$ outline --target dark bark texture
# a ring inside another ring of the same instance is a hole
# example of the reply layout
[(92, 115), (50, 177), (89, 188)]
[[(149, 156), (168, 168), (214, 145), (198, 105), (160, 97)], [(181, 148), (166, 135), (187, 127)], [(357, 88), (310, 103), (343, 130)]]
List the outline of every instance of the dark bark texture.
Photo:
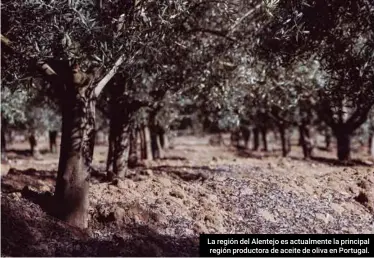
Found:
[(351, 146), (350, 148), (351, 142), (351, 133), (343, 129), (341, 129), (335, 131), (335, 136), (337, 140), (337, 151), (338, 159), (341, 161), (346, 161), (350, 159), (351, 157), (350, 158)]
[(282, 156), (285, 157), (290, 153), (291, 149), (290, 134), (287, 127), (283, 125), (278, 125), (279, 130), (280, 134), (282, 149)]
[(95, 102), (93, 82), (94, 75), (83, 73), (76, 67), (71, 67), (65, 63), (55, 63), (54, 69), (58, 75), (48, 75), (48, 81), (59, 91), (58, 93), (62, 111), (62, 128), (61, 145), (58, 172), (55, 191), (55, 205), (51, 211), (54, 215), (72, 225), (81, 228), (86, 228), (88, 225), (88, 191), (95, 137)]
[(259, 130), (256, 126), (253, 130), (253, 150), (256, 151), (258, 150), (259, 146)]

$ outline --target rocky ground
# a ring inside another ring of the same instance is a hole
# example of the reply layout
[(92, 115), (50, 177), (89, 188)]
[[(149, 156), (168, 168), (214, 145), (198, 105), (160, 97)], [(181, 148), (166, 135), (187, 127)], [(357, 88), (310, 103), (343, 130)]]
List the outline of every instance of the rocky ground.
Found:
[[(1, 200), (2, 254), (10, 256), (198, 256), (198, 235), (202, 233), (374, 233), (374, 170), (373, 161), (359, 151), (354, 152), (355, 162), (344, 166), (336, 162), (334, 153), (317, 150), (315, 159), (305, 162), (296, 146), (289, 158), (280, 158), (280, 151), (276, 149), (268, 153), (241, 151), (225, 146), (208, 146), (209, 138), (186, 136), (175, 139), (171, 149), (164, 151), (165, 158), (159, 161), (148, 161), (134, 171), (129, 171), (127, 179), (104, 182), (100, 173), (93, 177), (90, 192), (90, 228), (86, 231), (77, 230), (47, 215), (32, 197), (35, 192), (53, 192), (59, 155), (47, 153), (36, 159), (23, 155), (19, 150), (27, 145), (16, 145), (9, 155), (12, 161), (11, 165), (2, 165), (2, 195)], [(104, 172), (106, 152), (106, 146), (97, 146), (95, 152), (95, 166), (99, 172)]]

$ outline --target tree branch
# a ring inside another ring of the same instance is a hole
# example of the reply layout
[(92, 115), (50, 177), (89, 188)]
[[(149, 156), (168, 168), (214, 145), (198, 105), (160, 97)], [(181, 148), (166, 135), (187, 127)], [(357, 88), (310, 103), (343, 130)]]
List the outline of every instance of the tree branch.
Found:
[(94, 93), (97, 98), (108, 83), (111, 80), (118, 70), (118, 69), (125, 59), (125, 55), (121, 55), (115, 63), (111, 70), (107, 73), (103, 79), (99, 82), (95, 88)]
[(372, 105), (366, 105), (368, 106), (364, 107), (361, 109), (356, 110), (352, 116), (347, 120), (346, 124), (350, 131), (352, 132), (354, 131), (366, 121), (368, 117), (368, 115), (372, 107)]

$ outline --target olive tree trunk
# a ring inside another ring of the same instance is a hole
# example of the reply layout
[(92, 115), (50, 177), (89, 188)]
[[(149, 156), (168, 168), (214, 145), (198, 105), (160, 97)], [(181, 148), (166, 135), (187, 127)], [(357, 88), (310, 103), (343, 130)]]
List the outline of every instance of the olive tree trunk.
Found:
[(148, 157), (147, 146), (146, 129), (145, 125), (143, 125), (139, 128), (140, 146), (141, 158), (142, 160), (146, 160)]
[(306, 124), (302, 124), (300, 125), (299, 126), (299, 138), (301, 142), (301, 146), (303, 151), (304, 159), (310, 159), (312, 156), (313, 146), (310, 129), (308, 127)]
[(291, 149), (290, 139), (290, 135), (288, 131), (286, 126), (284, 125), (278, 125), (281, 140), (282, 150), (282, 156), (285, 157), (290, 153)]
[(57, 133), (59, 132), (55, 131), (49, 131), (49, 138), (50, 152), (52, 153), (56, 153), (57, 151)]
[(62, 129), (61, 146), (59, 163), (55, 194), (56, 204), (55, 210), (56, 216), (74, 226), (85, 229), (88, 225), (88, 194), (91, 164), (92, 160), (95, 138), (95, 102), (93, 99), (93, 88), (88, 86), (87, 88), (76, 91), (76, 88), (84, 85), (67, 85), (68, 91), (62, 105)]
[(109, 138), (109, 145), (107, 161), (107, 174), (108, 180), (112, 180), (115, 177), (122, 178), (125, 176), (127, 168), (127, 161), (129, 149), (129, 121), (127, 115), (121, 106), (117, 103), (117, 99), (114, 97), (112, 97), (110, 105), (111, 115), (110, 119)]
[(334, 131), (337, 142), (337, 155), (339, 160), (342, 161), (346, 161), (350, 159), (352, 157), (350, 156), (351, 150), (351, 133), (341, 128), (341, 129)]
[(130, 141), (128, 160), (128, 167), (130, 168), (135, 168), (138, 162), (138, 146), (137, 142), (138, 138), (137, 137), (136, 129), (135, 127), (131, 125), (129, 131), (129, 143)]
[(158, 139), (159, 134), (159, 130), (158, 126), (156, 122), (156, 112), (150, 112), (149, 119), (149, 125), (150, 137), (151, 151), (153, 159), (156, 160), (161, 158), (160, 147)]
[(267, 132), (266, 128), (261, 128), (261, 133), (263, 144), (263, 151), (267, 152), (268, 150), (267, 136)]
[(256, 126), (253, 130), (253, 150), (256, 151), (258, 150), (259, 146), (259, 130)]

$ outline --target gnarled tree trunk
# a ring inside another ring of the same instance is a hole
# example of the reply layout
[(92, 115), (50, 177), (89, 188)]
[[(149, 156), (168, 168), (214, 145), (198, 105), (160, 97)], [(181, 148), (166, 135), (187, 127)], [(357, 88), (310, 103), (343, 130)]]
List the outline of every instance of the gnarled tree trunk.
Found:
[(93, 88), (91, 82), (74, 80), (70, 85), (66, 85), (66, 90), (62, 104), (62, 131), (60, 155), (55, 195), (56, 201), (56, 205), (54, 209), (56, 216), (74, 226), (85, 229), (88, 225), (88, 195), (90, 174), (95, 138), (95, 101), (93, 95)]

